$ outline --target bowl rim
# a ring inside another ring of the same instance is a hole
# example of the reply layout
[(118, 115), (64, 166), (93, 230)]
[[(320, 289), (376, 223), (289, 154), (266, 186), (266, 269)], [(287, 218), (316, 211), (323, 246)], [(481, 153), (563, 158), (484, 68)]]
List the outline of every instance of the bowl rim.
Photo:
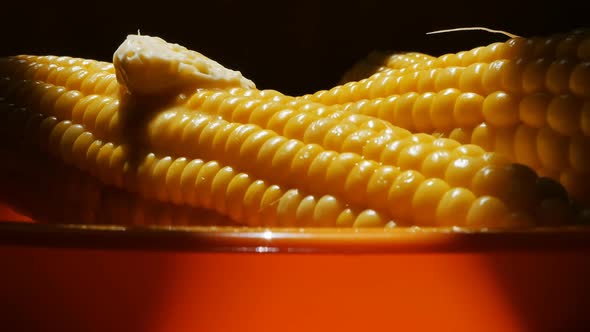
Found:
[(343, 253), (347, 254), (362, 253), (449, 253), (473, 252), (590, 250), (590, 226), (568, 226), (527, 229), (507, 229), (448, 227), (402, 227), (386, 229), (378, 228), (286, 228), (215, 226), (142, 226), (63, 224), (49, 224), (25, 222), (0, 221), (0, 246), (8, 245), (13, 246), (83, 249), (164, 251), (218, 252), (233, 253)]

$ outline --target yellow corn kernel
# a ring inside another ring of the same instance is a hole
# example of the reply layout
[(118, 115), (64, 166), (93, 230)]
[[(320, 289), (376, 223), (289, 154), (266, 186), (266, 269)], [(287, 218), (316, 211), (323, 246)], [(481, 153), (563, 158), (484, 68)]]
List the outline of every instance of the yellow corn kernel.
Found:
[(426, 156), (423, 160), (421, 165), (420, 170), (425, 176), (435, 178), (444, 178), (445, 171), (450, 163), (453, 156), (452, 152), (443, 150), (438, 150), (432, 152)]
[[(473, 63), (468, 66), (461, 74), (459, 81), (459, 89), (462, 91), (468, 91), (479, 94), (485, 93), (485, 89), (483, 85), (482, 78), (485, 73), (488, 69), (488, 65), (481, 63)], [(472, 61), (468, 61), (468, 63), (472, 63)]]
[(433, 219), (435, 225), (439, 225), (445, 222), (437, 220), (437, 208), (446, 192), (451, 188), (444, 180), (434, 178), (432, 179), (428, 179), (422, 182), (415, 192), (412, 203), (416, 207), (416, 211), (413, 216), (416, 225), (432, 225)]
[(452, 110), (454, 109), (457, 100), (460, 94), (459, 90), (452, 89), (448, 89), (437, 95), (434, 100), (433, 104), (430, 109), (430, 114), (432, 123), (435, 128), (443, 131), (448, 130), (454, 127), (453, 122)]
[(504, 227), (509, 226), (507, 222), (509, 219), (509, 214), (508, 210), (503, 202), (496, 198), (488, 196), (483, 196), (476, 199), (471, 206), (466, 217), (468, 226), (481, 226), (488, 225), (486, 226)]
[(473, 127), (484, 121), (483, 107), (485, 99), (480, 95), (473, 93), (463, 93), (457, 98), (453, 112), (454, 120), (458, 127), (468, 128), (469, 127)]
[(456, 187), (473, 188), (472, 181), (473, 176), (482, 169), (482, 166), (486, 164), (479, 158), (472, 157), (466, 156), (461, 156), (456, 158), (451, 158), (451, 162), (447, 168), (444, 175), (444, 179), (452, 186)]
[(552, 63), (549, 67), (546, 77), (545, 83), (550, 92), (557, 94), (569, 93), (569, 78), (574, 66), (575, 66), (575, 62), (568, 59), (562, 59)]
[(515, 161), (528, 166), (534, 169), (538, 169), (542, 167), (537, 151), (537, 143), (536, 138), (538, 134), (538, 130), (525, 125), (519, 125), (514, 136), (514, 149)]
[(433, 76), (434, 82), (434, 87), (435, 91), (439, 91), (447, 89), (456, 88), (458, 87), (460, 79), (461, 79), (464, 69), (463, 67), (448, 67), (439, 69), (437, 73)]
[(582, 104), (579, 100), (571, 95), (561, 95), (553, 98), (547, 108), (547, 122), (552, 129), (563, 135), (572, 136), (576, 134), (580, 127), (580, 113)]
[(483, 103), (482, 110), (485, 121), (491, 125), (499, 128), (515, 126), (519, 121), (518, 105), (515, 99), (508, 94), (503, 92), (496, 92), (486, 97)]
[(543, 128), (538, 132), (537, 141), (537, 149), (541, 163), (543, 164), (543, 167), (552, 170), (559, 170), (564, 169), (567, 165), (567, 152), (568, 150), (567, 145), (568, 143), (567, 138), (548, 128)]
[(543, 127), (546, 123), (547, 116), (546, 115), (547, 109), (551, 99), (549, 95), (542, 93), (534, 93), (526, 96), (520, 101), (519, 106), (519, 113), (520, 121), (527, 125), (532, 127), (539, 128)]
[(514, 138), (515, 132), (514, 127), (509, 127), (507, 128), (500, 128), (496, 131), (494, 136), (495, 140), (494, 147), (492, 151), (495, 151), (502, 155), (507, 157), (511, 160), (514, 160)]
[(569, 149), (568, 153), (569, 159), (569, 163), (573, 169), (579, 172), (583, 173), (587, 173), (590, 169), (590, 154), (587, 153), (590, 149), (590, 138), (581, 135), (577, 135), (572, 137), (569, 144)]
[(449, 190), (444, 193), (437, 207), (436, 214), (436, 219), (439, 226), (450, 226), (454, 225), (454, 220), (458, 219), (465, 220), (469, 211), (475, 200), (476, 196), (470, 191), (466, 189), (458, 187)]

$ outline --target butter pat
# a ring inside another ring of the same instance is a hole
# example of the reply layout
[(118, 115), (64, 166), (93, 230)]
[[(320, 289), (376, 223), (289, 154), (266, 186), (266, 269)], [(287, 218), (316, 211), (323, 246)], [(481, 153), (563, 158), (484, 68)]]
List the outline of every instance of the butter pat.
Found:
[(255, 88), (255, 84), (246, 78), (238, 71), (231, 70), (195, 51), (190, 50), (180, 45), (167, 42), (161, 38), (142, 35), (129, 35), (123, 43), (118, 47), (113, 56), (113, 63), (115, 67), (118, 82), (125, 87), (131, 94), (156, 95), (162, 95), (201, 88), (216, 89), (226, 89), (239, 87), (248, 89)]

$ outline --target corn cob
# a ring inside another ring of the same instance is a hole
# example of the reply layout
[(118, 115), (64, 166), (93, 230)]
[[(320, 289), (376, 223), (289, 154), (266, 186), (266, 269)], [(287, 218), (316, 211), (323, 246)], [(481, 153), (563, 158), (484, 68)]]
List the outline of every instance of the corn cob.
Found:
[(530, 59), (522, 58), (514, 60), (501, 59), (488, 63), (475, 63), (468, 66), (455, 66), (418, 70), (414, 71), (389, 73), (384, 72), (376, 74), (366, 80), (358, 82), (351, 82), (328, 91), (320, 91), (315, 98), (307, 98), (326, 104), (340, 103), (404, 93), (409, 92), (436, 92), (449, 88), (455, 88), (481, 94), (488, 94), (499, 90), (519, 94), (524, 94), (544, 91), (554, 94), (570, 93), (580, 97), (589, 97), (590, 89), (587, 77), (590, 72), (590, 66), (588, 60), (581, 60), (566, 58), (559, 58), (555, 59), (541, 58)]
[(491, 93), (499, 89), (509, 92), (517, 92), (528, 93), (542, 89), (555, 93), (572, 93), (580, 97), (588, 97), (590, 93), (588, 78), (590, 71), (590, 33), (586, 30), (579, 30), (566, 34), (555, 35), (545, 38), (513, 38), (503, 43), (494, 43), (484, 47), (478, 47), (468, 51), (462, 51), (455, 54), (446, 54), (435, 59), (428, 59), (426, 55), (416, 55), (414, 64), (408, 61), (398, 61), (401, 55), (396, 54), (392, 55), (391, 65), (387, 66), (387, 59), (380, 70), (369, 78), (351, 82), (326, 90), (319, 91), (303, 98), (328, 105), (339, 104), (409, 92), (437, 92), (447, 88), (453, 88), (476, 93)]
[[(42, 57), (13, 57), (1, 63), (3, 109), (0, 113), (7, 137), (35, 145), (61, 162), (89, 174), (109, 186), (164, 203), (213, 210), (241, 224), (276, 226), (354, 226), (433, 225), (517, 226), (571, 221), (574, 212), (560, 186), (546, 179), (539, 178), (528, 168), (512, 164), (494, 153), (486, 153), (479, 147), (425, 134), (415, 134), (373, 117), (360, 115), (295, 98), (285, 97), (273, 91), (261, 92), (254, 89), (250, 81), (233, 72), (228, 73), (199, 54), (146, 36), (128, 38), (114, 55), (114, 70), (102, 85), (106, 90), (81, 89), (87, 84), (80, 74), (85, 67), (57, 69), (54, 76), (49, 68), (46, 80), (37, 80), (34, 68), (47, 59)], [(70, 76), (59, 78), (60, 72), (68, 72)], [(144, 80), (147, 71), (152, 80)], [(175, 79), (174, 84), (160, 83)], [(548, 209), (554, 212), (548, 220)]]
[[(590, 203), (590, 191), (583, 185), (590, 180), (590, 170), (587, 149), (590, 145), (590, 54), (588, 48), (590, 37), (587, 31), (577, 31), (570, 34), (552, 36), (548, 38), (514, 38), (504, 43), (495, 43), (484, 48), (480, 47), (467, 52), (445, 55), (434, 60), (424, 60), (396, 71), (385, 69), (368, 79), (351, 83), (309, 96), (303, 96), (307, 100), (314, 100), (353, 112), (377, 117), (414, 132), (427, 132), (452, 138), (465, 144), (474, 143), (490, 151), (497, 151), (512, 161), (527, 165), (543, 176), (548, 176), (561, 182), (572, 196), (585, 203)], [(360, 101), (343, 103), (350, 100)]]

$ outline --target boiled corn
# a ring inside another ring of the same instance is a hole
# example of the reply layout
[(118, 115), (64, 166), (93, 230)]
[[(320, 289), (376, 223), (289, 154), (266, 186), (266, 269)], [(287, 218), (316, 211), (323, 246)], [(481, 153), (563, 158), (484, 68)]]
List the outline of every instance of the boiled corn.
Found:
[(396, 68), (386, 67), (370, 78), (336, 87), (328, 91), (322, 91), (302, 98), (358, 113), (377, 117), (413, 132), (428, 132), (457, 140), (464, 144), (471, 143), (477, 144), (489, 151), (500, 153), (514, 162), (523, 163), (543, 176), (549, 176), (561, 182), (575, 198), (585, 203), (590, 203), (590, 192), (583, 184), (590, 180), (590, 169), (586, 161), (590, 144), (590, 103), (590, 55), (587, 51), (590, 40), (588, 31), (580, 30), (568, 34), (556, 35), (546, 38), (513, 38), (504, 43), (496, 43), (469, 51), (445, 55), (435, 59), (419, 61), (413, 64), (399, 62)]
[[(303, 97), (326, 105), (339, 104), (409, 92), (437, 92), (447, 88), (456, 88), (466, 92), (490, 93), (500, 89), (509, 92), (523, 92), (528, 93), (542, 89), (555, 93), (572, 93), (577, 96), (587, 98), (590, 94), (590, 83), (588, 77), (590, 70), (590, 34), (588, 30), (578, 30), (565, 34), (558, 34), (543, 38), (513, 38), (503, 43), (494, 43), (484, 47), (478, 47), (468, 51), (446, 54), (437, 58), (430, 59), (428, 55), (413, 53), (409, 56), (402, 54), (394, 54), (389, 57), (382, 55), (373, 55), (368, 61), (373, 68), (377, 66), (377, 72), (369, 77), (337, 86), (329, 90), (323, 90)], [(381, 65), (375, 64), (376, 58), (381, 60)]]
[[(147, 36), (132, 36), (115, 53), (114, 68), (102, 68), (100, 89), (86, 82), (96, 73), (80, 74), (94, 65), (43, 67), (48, 58), (27, 56), (8, 58), (1, 62), (3, 110), (1, 115), (6, 137), (39, 147), (62, 163), (83, 171), (110, 186), (139, 195), (145, 199), (183, 206), (213, 210), (241, 224), (276, 226), (355, 226), (431, 225), (517, 226), (571, 221), (574, 213), (565, 195), (539, 178), (528, 168), (512, 164), (495, 153), (488, 153), (474, 145), (461, 145), (456, 141), (424, 134), (415, 134), (372, 116), (355, 114), (347, 110), (330, 107), (301, 98), (286, 97), (275, 91), (258, 91), (240, 74), (210, 63), (203, 56)], [(548, 207), (556, 211), (551, 222), (545, 218)], [(161, 83), (176, 78), (173, 85)], [(44, 74), (36, 74), (36, 68), (41, 68)], [(171, 75), (181, 67), (179, 76)], [(152, 77), (146, 81), (144, 72)]]

